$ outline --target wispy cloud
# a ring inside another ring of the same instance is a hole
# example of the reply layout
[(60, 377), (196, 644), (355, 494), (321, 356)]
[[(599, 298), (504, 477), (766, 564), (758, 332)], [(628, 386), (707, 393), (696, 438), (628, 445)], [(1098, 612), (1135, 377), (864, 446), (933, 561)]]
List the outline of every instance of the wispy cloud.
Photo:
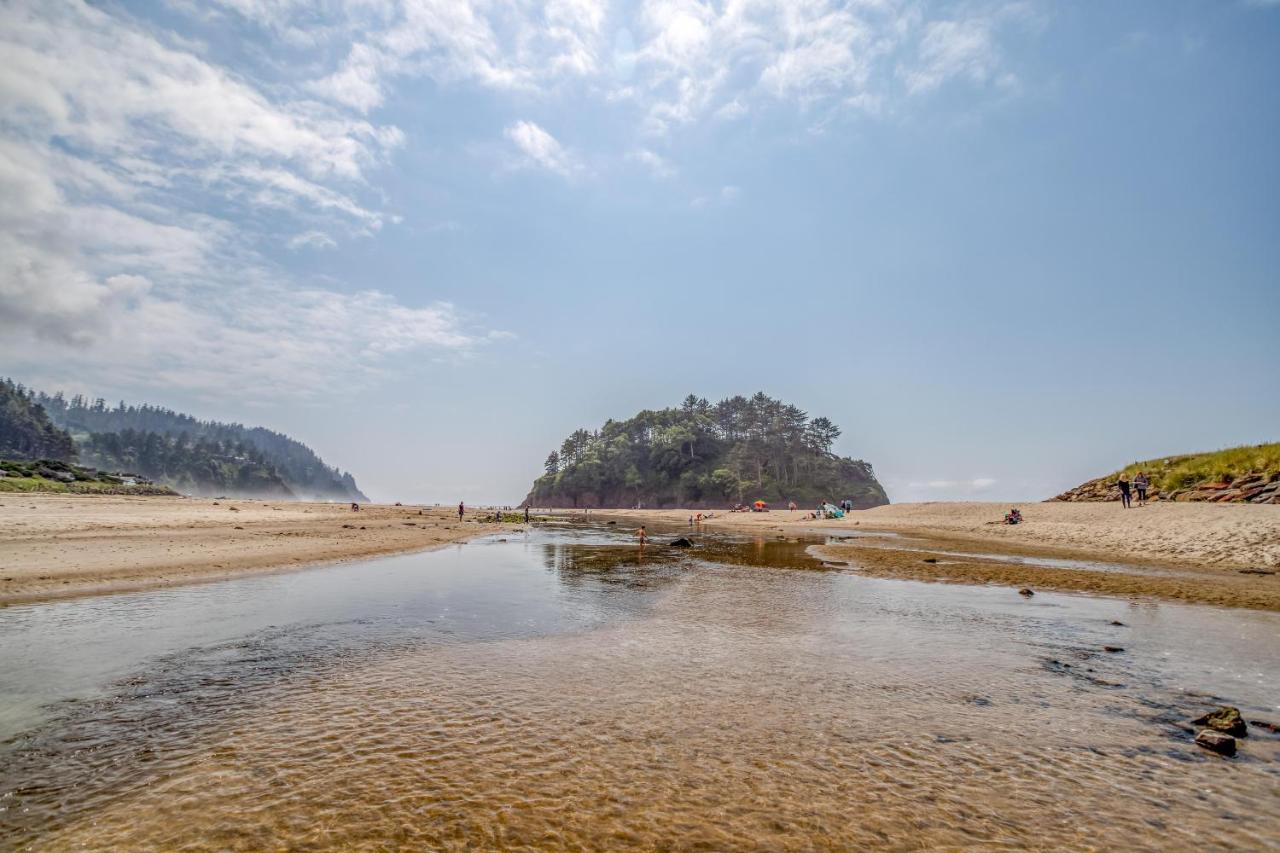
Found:
[[(0, 104), (7, 119), (0, 127), (0, 351), (8, 364), (55, 357), (89, 375), (138, 376), (141, 380), (228, 392), (307, 393), (335, 378), (379, 371), (391, 355), (416, 346), (457, 353), (486, 342), (450, 305), (406, 306), (376, 291), (325, 290), (299, 283), (264, 258), (260, 247), (332, 247), (338, 238), (377, 232), (386, 216), (358, 197), (368, 192), (368, 178), (404, 140), (400, 131), (304, 97), (284, 86), (264, 87), (213, 63), (192, 43), (109, 10), (68, 1), (10, 3), (0, 35)], [(288, 4), (245, 2), (237, 13), (262, 15)]]
[(515, 147), (518, 153), (514, 165), (518, 167), (529, 166), (541, 168), (568, 177), (583, 170), (581, 164), (549, 133), (534, 122), (521, 120), (507, 127), (503, 132), (506, 137)]
[(655, 177), (664, 179), (672, 177), (675, 173), (675, 168), (663, 157), (648, 149), (641, 148), (630, 152), (627, 156), (628, 159), (643, 166)]

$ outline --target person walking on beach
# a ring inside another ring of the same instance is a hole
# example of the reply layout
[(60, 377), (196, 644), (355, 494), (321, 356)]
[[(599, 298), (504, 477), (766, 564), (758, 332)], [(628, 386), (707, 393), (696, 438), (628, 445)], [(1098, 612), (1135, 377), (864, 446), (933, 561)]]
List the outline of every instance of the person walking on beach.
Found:
[(524, 509), (524, 524), (528, 525), (530, 521), (530, 508), (527, 504)]
[(1149, 487), (1149, 480), (1145, 472), (1139, 470), (1133, 481), (1133, 486), (1137, 493), (1138, 506), (1145, 506), (1147, 498), (1147, 491)]
[(463, 502), (460, 502), (458, 506), (458, 514), (460, 523), (463, 519), (464, 511), (465, 507)]
[(1131, 486), (1127, 475), (1122, 473), (1117, 483), (1120, 490), (1121, 499), (1123, 508), (1131, 508)]
[(642, 525), (638, 530), (636, 534), (640, 545), (642, 547), (646, 544), (647, 538), (646, 527)]

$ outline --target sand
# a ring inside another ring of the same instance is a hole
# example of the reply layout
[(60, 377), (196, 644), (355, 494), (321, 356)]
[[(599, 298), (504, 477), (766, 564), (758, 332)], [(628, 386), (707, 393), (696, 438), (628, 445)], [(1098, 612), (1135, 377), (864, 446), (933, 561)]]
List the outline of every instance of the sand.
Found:
[(365, 505), (356, 513), (346, 504), (147, 497), (39, 495), (7, 493), (0, 496), (0, 604), (86, 594), (115, 592), (230, 577), (250, 572), (262, 572), (432, 548), (501, 529), (499, 525), (478, 522), (485, 514), (468, 512), (466, 523), (459, 524), (455, 508), (422, 508)]
[[(885, 532), (899, 535), (815, 546), (813, 553), (825, 560), (844, 563), (872, 575), (947, 582), (989, 584), (1160, 598), (1210, 604), (1280, 610), (1280, 505), (1156, 503), (1124, 511), (1117, 503), (1036, 503), (1019, 505), (1026, 523), (1014, 526), (997, 523), (1009, 509), (1008, 503), (937, 502), (893, 505), (853, 513), (843, 519), (809, 521), (803, 512), (717, 513), (703, 528), (783, 536)], [(691, 511), (593, 511), (591, 515), (686, 527)], [(1008, 563), (993, 557), (1010, 555), (1068, 560), (1099, 561), (1114, 565), (1049, 566)]]

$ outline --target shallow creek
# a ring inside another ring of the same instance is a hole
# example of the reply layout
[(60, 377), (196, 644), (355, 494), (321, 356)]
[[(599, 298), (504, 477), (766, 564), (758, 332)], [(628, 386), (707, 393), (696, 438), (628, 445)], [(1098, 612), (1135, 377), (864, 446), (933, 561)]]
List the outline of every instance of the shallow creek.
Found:
[(1246, 718), (1280, 722), (1280, 613), (1046, 593), (1025, 600), (1010, 589), (880, 580), (821, 565), (800, 542), (699, 537), (695, 549), (639, 548), (607, 528), (547, 527), (425, 553), (172, 589), (0, 609), (0, 849), (232, 849), (348, 847), (816, 847), (990, 845), (1090, 848), (1265, 847), (1280, 843), (1280, 738), (1255, 726), (1232, 761), (1195, 748), (1186, 721), (1219, 700), (1239, 706)]

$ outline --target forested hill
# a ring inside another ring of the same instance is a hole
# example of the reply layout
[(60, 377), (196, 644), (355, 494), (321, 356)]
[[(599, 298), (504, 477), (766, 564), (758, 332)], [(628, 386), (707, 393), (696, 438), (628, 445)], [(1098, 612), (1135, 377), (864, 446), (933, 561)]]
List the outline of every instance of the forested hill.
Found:
[(108, 405), (101, 399), (91, 401), (78, 394), (68, 399), (62, 394), (35, 393), (33, 399), (57, 426), (68, 431), (75, 438), (82, 462), (111, 470), (133, 470), (186, 493), (273, 497), (295, 496), (301, 499), (368, 501), (350, 474), (326, 465), (309, 447), (288, 436), (260, 427), (204, 420), (152, 405)]
[(48, 459), (66, 462), (75, 456), (74, 444), (69, 434), (51, 422), (45, 410), (20, 387), (7, 380), (0, 380), (0, 459)]
[(778, 506), (792, 499), (806, 509), (824, 501), (852, 500), (861, 509), (889, 503), (868, 462), (836, 456), (831, 449), (841, 430), (825, 417), (810, 418), (801, 409), (759, 393), (748, 399), (737, 395), (714, 404), (690, 394), (679, 407), (644, 411), (625, 421), (607, 421), (599, 431), (576, 430), (545, 461), (545, 474), (537, 479), (526, 501), (533, 506), (596, 507), (671, 507), (710, 508), (764, 500)]

